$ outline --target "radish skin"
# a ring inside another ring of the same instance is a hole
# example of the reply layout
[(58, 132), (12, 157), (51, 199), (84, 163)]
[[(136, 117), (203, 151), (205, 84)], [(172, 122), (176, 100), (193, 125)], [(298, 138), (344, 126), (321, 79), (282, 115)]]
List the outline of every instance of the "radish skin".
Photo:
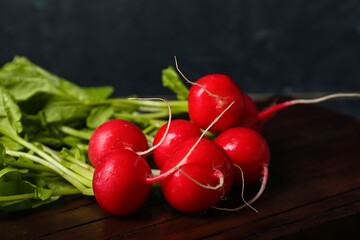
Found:
[(228, 107), (231, 102), (234, 102), (233, 106), (225, 113), (223, 117), (216, 122), (209, 130), (212, 132), (221, 132), (234, 126), (239, 122), (243, 114), (244, 101), (242, 91), (231, 78), (223, 74), (210, 74), (201, 78), (197, 81), (197, 85), (193, 85), (190, 89), (188, 99), (188, 111), (191, 121), (200, 128), (206, 129), (217, 116)]
[(159, 176), (153, 177), (146, 179), (147, 182), (152, 183), (163, 179), (176, 171), (178, 171), (181, 165), (186, 162), (187, 157), (189, 157), (192, 152), (199, 143), (204, 136), (209, 130), (228, 110), (234, 103), (234, 100), (233, 102), (229, 104), (229, 105), (220, 115), (216, 117), (210, 125), (204, 130), (202, 134), (188, 152), (186, 156), (175, 166), (167, 171), (160, 174)]
[[(116, 151), (120, 149), (129, 149), (135, 151), (146, 151), (148, 148), (148, 143), (146, 138), (139, 127), (132, 123), (128, 121), (119, 119), (114, 119), (106, 122), (101, 125), (95, 130), (90, 139), (89, 144), (88, 156), (90, 161), (92, 165), (96, 168), (101, 161), (103, 157), (109, 153)], [(146, 154), (142, 157), (146, 158)]]
[(140, 156), (131, 150), (125, 149), (120, 149), (106, 155), (95, 170), (93, 180), (93, 188), (95, 197), (99, 205), (108, 212), (115, 215), (128, 215), (136, 211), (144, 204), (150, 193), (151, 189), (151, 184), (148, 184), (145, 180), (146, 178), (151, 176), (152, 171), (147, 162)]
[(164, 136), (166, 136), (164, 140), (153, 152), (153, 159), (157, 167), (161, 169), (164, 164), (171, 155), (174, 150), (184, 141), (190, 138), (195, 137), (200, 137), (201, 133), (200, 129), (191, 122), (186, 120), (180, 119), (176, 119), (171, 122), (171, 126), (167, 134), (166, 129), (167, 124), (163, 125), (158, 131), (155, 136), (153, 145), (158, 144)]
[[(203, 138), (181, 166), (178, 171), (161, 180), (161, 187), (164, 195), (169, 204), (176, 209), (183, 212), (192, 213), (203, 211), (218, 203), (226, 194), (229, 190), (232, 184), (234, 171), (233, 166), (230, 160), (223, 149), (210, 140)], [(173, 153), (169, 160), (166, 162), (161, 170), (163, 172), (167, 172), (180, 162), (187, 154), (193, 145), (197, 142), (198, 138), (192, 138), (183, 142)], [(195, 179), (201, 186), (192, 180)], [(206, 186), (215, 186), (213, 189)], [(189, 175), (193, 179), (189, 179)], [(217, 186), (221, 186), (219, 189)]]
[(259, 117), (259, 112), (257, 107), (255, 103), (248, 95), (244, 93), (243, 95), (244, 97), (244, 102), (245, 106), (244, 109), (243, 116), (240, 121), (237, 125), (240, 126), (252, 129), (259, 132), (262, 130), (262, 121)]
[(203, 137), (206, 133), (222, 116), (234, 103), (233, 101), (205, 130), (199, 138), (191, 138), (185, 141), (174, 151), (169, 159), (165, 163), (161, 170), (161, 174), (155, 177), (150, 177), (146, 179), (146, 183), (153, 183), (160, 180), (163, 192), (171, 206), (180, 211), (191, 213), (202, 211), (211, 207), (221, 200), (229, 190), (232, 184), (234, 172), (233, 165), (224, 150), (214, 142)]
[[(215, 143), (222, 147), (228, 155), (233, 164), (237, 165), (242, 169), (243, 173), (244, 183), (247, 184), (252, 183), (259, 180), (263, 171), (263, 167), (269, 165), (270, 161), (270, 150), (266, 140), (256, 131), (243, 127), (234, 127), (223, 132), (215, 139)], [(234, 185), (242, 185), (242, 175), (239, 169), (235, 168), (235, 172)]]

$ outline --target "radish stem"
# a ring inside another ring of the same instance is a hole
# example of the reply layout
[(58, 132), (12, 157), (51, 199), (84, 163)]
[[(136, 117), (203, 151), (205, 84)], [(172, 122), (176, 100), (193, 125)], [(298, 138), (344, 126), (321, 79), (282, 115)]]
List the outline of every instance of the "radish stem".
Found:
[[(33, 193), (25, 193), (27, 194), (22, 194), (7, 196), (0, 196), (0, 202), (5, 201), (10, 201), (27, 199), (31, 199), (35, 197), (35, 194)], [(75, 188), (73, 189), (54, 190), (53, 191), (51, 196), (56, 196), (73, 195), (82, 193), (77, 189)]]
[(88, 181), (87, 180), (83, 181), (84, 179), (83, 177), (71, 171), (62, 165), (56, 160), (44, 152), (39, 149), (31, 143), (27, 142), (20, 137), (16, 136), (12, 136), (13, 139), (28, 149), (33, 151), (43, 158), (43, 159), (32, 155), (21, 152), (17, 152), (11, 151), (6, 150), (6, 151), (9, 155), (13, 154), (19, 156), (25, 157), (32, 160), (37, 162), (52, 169), (58, 173), (62, 176), (77, 188), (81, 191), (86, 188), (83, 184), (89, 185)]
[(59, 129), (64, 133), (70, 135), (70, 136), (74, 136), (85, 140), (89, 140), (91, 136), (92, 132), (85, 132), (74, 129), (67, 126), (61, 126)]

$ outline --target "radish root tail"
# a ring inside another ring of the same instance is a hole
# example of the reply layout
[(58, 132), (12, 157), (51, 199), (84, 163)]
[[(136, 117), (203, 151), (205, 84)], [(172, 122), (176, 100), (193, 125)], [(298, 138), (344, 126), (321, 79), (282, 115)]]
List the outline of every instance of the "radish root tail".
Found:
[(317, 98), (311, 99), (296, 99), (280, 103), (270, 107), (259, 113), (259, 118), (263, 121), (267, 120), (270, 117), (276, 112), (281, 109), (287, 107), (299, 104), (311, 104), (318, 103), (329, 100), (330, 99), (346, 97), (360, 97), (360, 93), (334, 93), (336, 94), (332, 94)]
[(220, 100), (223, 100), (224, 98), (212, 93), (205, 88), (204, 86), (195, 82), (193, 82), (187, 79), (183, 73), (181, 72), (178, 66), (178, 62), (176, 56), (174, 56), (175, 61), (175, 65), (177, 70), (180, 74), (185, 80), (187, 82), (191, 84), (191, 85), (195, 85), (201, 87), (207, 94)]
[(180, 172), (192, 181), (201, 187), (205, 188), (206, 189), (216, 190), (221, 188), (224, 184), (224, 176), (222, 172), (218, 170), (217, 169), (214, 175), (217, 177), (218, 177), (219, 181), (218, 185), (214, 186), (209, 185), (205, 185), (199, 182), (186, 173), (181, 169), (177, 170)]
[(233, 165), (238, 168), (240, 171), (241, 172), (242, 184), (241, 197), (245, 204), (256, 212), (258, 213), (258, 210), (257, 210), (248, 203), (244, 198), (244, 188), (245, 190), (244, 176), (243, 171), (239, 165), (235, 164)]
[(127, 98), (130, 100), (159, 100), (164, 102), (168, 106), (169, 116), (167, 127), (165, 132), (163, 136), (159, 142), (154, 146), (153, 146), (145, 151), (137, 152), (136, 153), (141, 156), (149, 153), (161, 145), (165, 139), (169, 130), (172, 116), (171, 112), (171, 108), (169, 104), (166, 99), (160, 98)]
[(336, 94), (332, 94), (317, 98), (313, 99), (297, 99), (289, 101), (290, 103), (290, 105), (301, 104), (309, 104), (318, 103), (331, 99), (345, 97), (360, 97), (360, 93), (334, 93)]
[(257, 194), (250, 200), (246, 202), (243, 197), (244, 182), (243, 175), (242, 177), (243, 181), (242, 188), (242, 197), (245, 204), (240, 206), (236, 208), (231, 209), (227, 208), (221, 208), (213, 206), (212, 208), (219, 210), (230, 211), (237, 211), (242, 209), (246, 207), (250, 207), (251, 208), (255, 211), (258, 212), (255, 208), (253, 208), (250, 204), (254, 203), (263, 193), (266, 187), (268, 176), (268, 167), (269, 166), (265, 165), (263, 167), (263, 177), (261, 180), (261, 186)]

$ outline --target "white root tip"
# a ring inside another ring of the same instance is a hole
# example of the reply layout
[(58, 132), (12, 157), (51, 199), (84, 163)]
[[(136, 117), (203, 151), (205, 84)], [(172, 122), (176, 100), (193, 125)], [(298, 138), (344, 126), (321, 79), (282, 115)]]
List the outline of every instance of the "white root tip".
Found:
[(180, 172), (192, 181), (201, 187), (206, 188), (204, 189), (217, 190), (224, 186), (224, 176), (222, 172), (218, 170), (216, 170), (216, 174), (219, 179), (219, 183), (215, 186), (207, 185), (205, 185), (199, 182), (183, 171), (184, 170), (179, 169), (178, 171)]
[(235, 164), (233, 165), (238, 168), (240, 170), (241, 174), (242, 182), (242, 186), (241, 197), (245, 204), (257, 213), (258, 213), (258, 210), (257, 210), (248, 203), (244, 198), (244, 187), (245, 189), (244, 176), (243, 171), (239, 165)]
[(180, 74), (185, 80), (187, 82), (191, 84), (191, 85), (195, 85), (200, 87), (209, 95), (218, 99), (224, 99), (224, 98), (212, 93), (209, 91), (202, 85), (195, 82), (193, 82), (187, 79), (184, 74), (180, 71), (178, 64), (178, 62), (176, 56), (174, 56), (175, 61), (175, 65), (177, 70)]
[(160, 98), (127, 98), (130, 100), (157, 100), (162, 101), (167, 104), (169, 113), (169, 117), (167, 127), (165, 132), (163, 136), (159, 142), (154, 146), (153, 146), (145, 151), (136, 152), (137, 154), (141, 156), (141, 155), (145, 155), (149, 153), (161, 145), (165, 139), (169, 130), (172, 116), (171, 112), (171, 108), (169, 104), (166, 99)]
[(317, 98), (313, 99), (298, 99), (292, 100), (290, 101), (292, 105), (299, 104), (308, 104), (319, 103), (330, 99), (346, 97), (360, 97), (360, 93), (334, 93), (336, 94), (332, 94)]
[[(263, 193), (266, 187), (268, 176), (268, 167), (269, 166), (265, 165), (263, 167), (263, 178), (259, 181), (261, 181), (261, 186), (257, 194), (250, 200), (246, 202), (243, 197), (244, 184), (243, 173), (242, 176), (243, 183), (242, 186), (242, 193), (241, 193), (243, 201), (246, 203), (236, 208), (231, 209), (227, 208), (221, 208), (213, 206), (212, 208), (219, 210), (228, 211), (237, 211), (242, 209), (246, 207), (250, 207), (252, 209), (256, 212), (258, 212), (257, 210), (250, 205), (251, 204), (257, 200)], [(242, 170), (241, 171), (242, 173)]]

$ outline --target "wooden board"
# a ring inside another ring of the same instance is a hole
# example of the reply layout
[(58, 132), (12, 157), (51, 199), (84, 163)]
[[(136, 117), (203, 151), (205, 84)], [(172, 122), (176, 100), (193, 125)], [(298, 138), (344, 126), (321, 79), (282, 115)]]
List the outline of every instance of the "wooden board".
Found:
[[(163, 198), (159, 190), (154, 190), (146, 205), (134, 215), (124, 217), (112, 216), (103, 211), (92, 197), (80, 196), (65, 197), (54, 203), (33, 210), (10, 214), (0, 213), (0, 239), (150, 239), (350, 239), (360, 239), (360, 121), (354, 117), (348, 116), (317, 106), (299, 105), (281, 111), (264, 124), (263, 134), (269, 143), (271, 151), (271, 160), (268, 185), (264, 193), (258, 201), (251, 205), (257, 209), (258, 213), (249, 208), (234, 212), (221, 211), (213, 209), (197, 214), (183, 214), (171, 208)], [(234, 206), (241, 204), (240, 188), (233, 188), (229, 194), (230, 204)], [(250, 199), (260, 185), (254, 184), (245, 188), (245, 198)], [(268, 105), (272, 99), (259, 103), (260, 107)]]

